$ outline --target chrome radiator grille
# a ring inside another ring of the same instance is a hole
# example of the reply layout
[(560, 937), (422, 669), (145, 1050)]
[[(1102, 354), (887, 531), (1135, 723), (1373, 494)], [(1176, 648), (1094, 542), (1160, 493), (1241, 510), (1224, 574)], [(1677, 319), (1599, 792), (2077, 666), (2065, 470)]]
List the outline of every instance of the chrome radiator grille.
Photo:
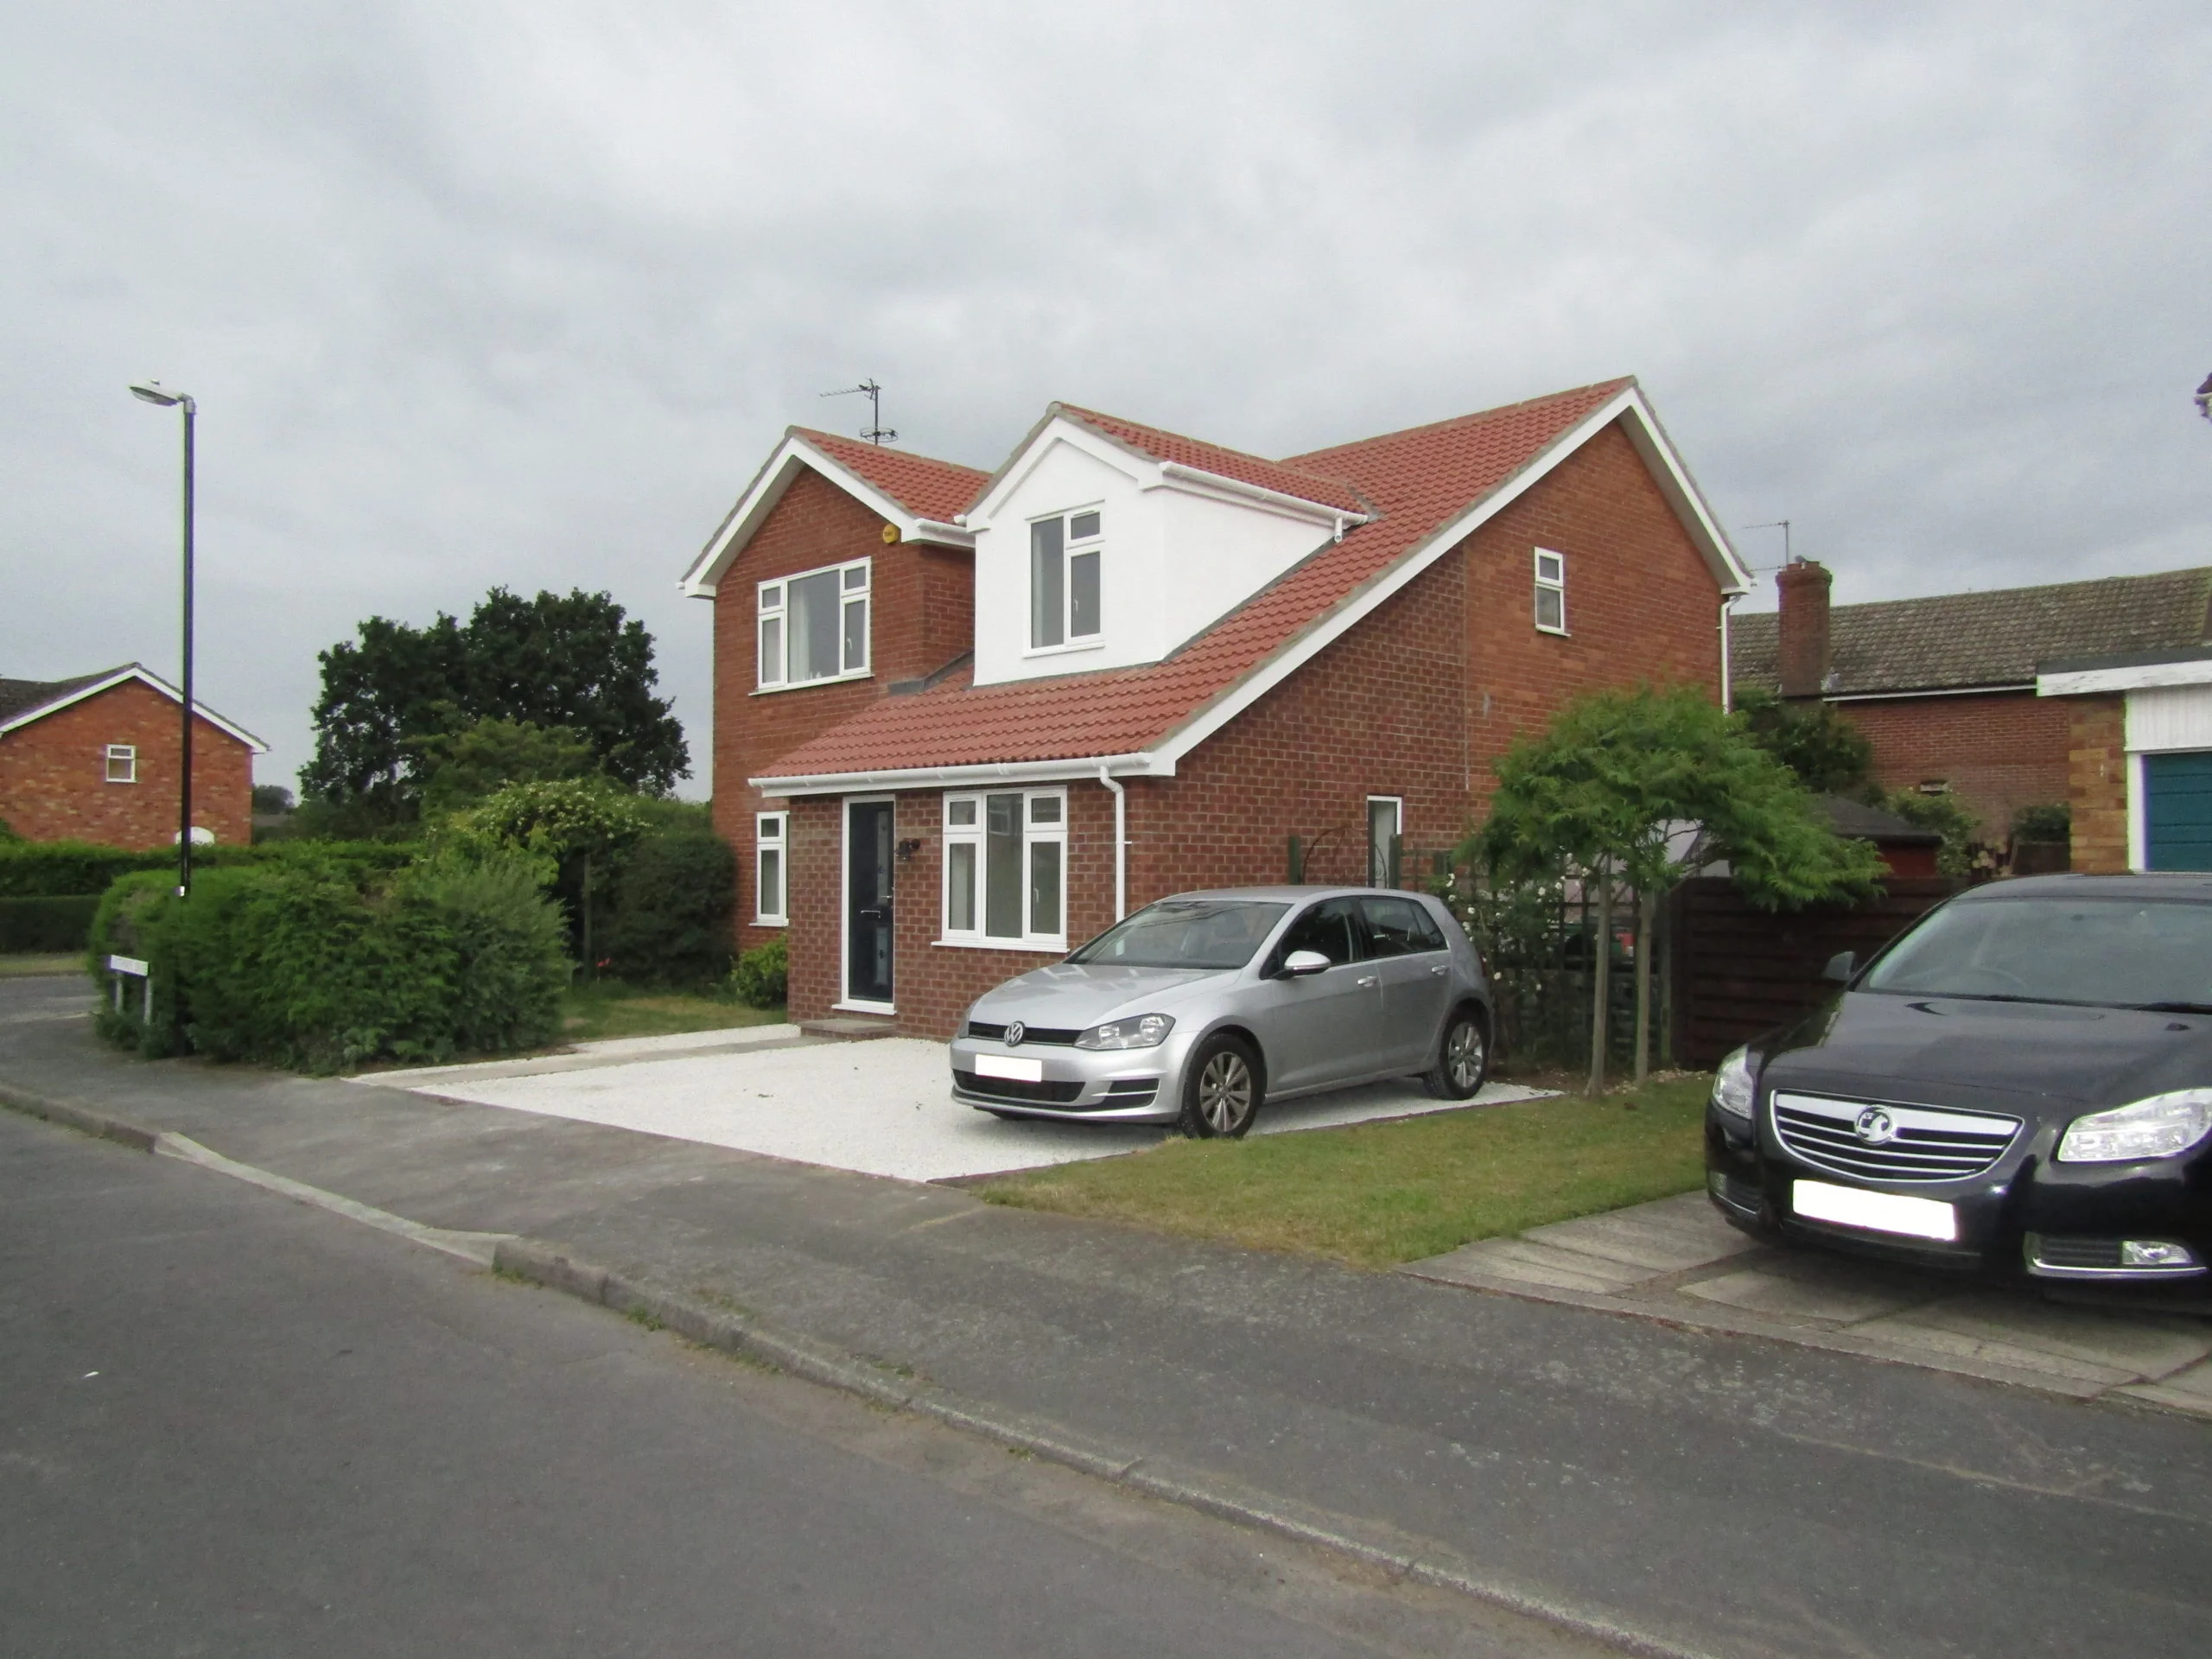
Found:
[(1778, 1092), (1772, 1100), (1772, 1119), (1777, 1138), (1789, 1151), (1807, 1163), (1840, 1174), (1884, 1182), (1942, 1182), (1969, 1179), (1988, 1171), (2002, 1156), (2021, 1128), (2021, 1120), (2009, 1116), (1844, 1100)]

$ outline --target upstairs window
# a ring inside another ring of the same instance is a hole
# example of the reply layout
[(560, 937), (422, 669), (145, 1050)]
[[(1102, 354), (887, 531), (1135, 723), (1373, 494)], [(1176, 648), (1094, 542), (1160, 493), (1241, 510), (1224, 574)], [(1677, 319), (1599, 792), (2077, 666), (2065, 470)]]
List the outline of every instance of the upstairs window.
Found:
[(865, 559), (758, 584), (758, 684), (763, 688), (798, 685), (868, 673), (871, 562)]
[(1065, 949), (1065, 791), (1055, 789), (945, 797), (945, 863), (944, 936), (948, 940)]
[(111, 744), (105, 747), (105, 776), (106, 781), (111, 783), (135, 784), (137, 753), (135, 746)]
[(1032, 522), (1031, 578), (1032, 649), (1046, 650), (1096, 640), (1102, 632), (1101, 575), (1102, 517), (1098, 511), (1088, 510)]
[(1535, 552), (1534, 621), (1537, 630), (1562, 635), (1567, 632), (1566, 619), (1564, 555), (1538, 548)]

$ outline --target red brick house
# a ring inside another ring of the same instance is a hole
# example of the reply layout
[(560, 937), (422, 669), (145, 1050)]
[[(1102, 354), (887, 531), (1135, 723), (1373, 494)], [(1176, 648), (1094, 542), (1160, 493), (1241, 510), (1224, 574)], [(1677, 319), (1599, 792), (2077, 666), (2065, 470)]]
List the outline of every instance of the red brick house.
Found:
[[(2081, 799), (2075, 776), (2084, 741), (2081, 722), (2118, 720), (2120, 705), (2110, 693), (2095, 704), (2039, 694), (2039, 677), (2051, 664), (2200, 650), (2212, 636), (2212, 569), (2205, 569), (1830, 607), (1828, 571), (1813, 562), (1797, 562), (1779, 573), (1780, 612), (1735, 618), (1731, 629), (1733, 686), (1762, 688), (1791, 699), (1821, 699), (1857, 724), (1873, 745), (1873, 779), (1884, 787), (1955, 794), (1980, 817), (1987, 837), (2002, 842), (2019, 807)], [(2125, 833), (2088, 849), (2077, 810), (2074, 868), (2123, 868)]]
[[(19, 836), (34, 841), (78, 840), (138, 850), (175, 845), (179, 821), (181, 742), (179, 691), (137, 664), (56, 683), (0, 678), (0, 817)], [(194, 825), (224, 843), (250, 842), (252, 756), (268, 752), (266, 744), (207, 707), (196, 703), (193, 744)]]
[(715, 816), (741, 860), (741, 945), (788, 931), (793, 1017), (876, 1014), (912, 1034), (946, 1035), (975, 995), (1092, 936), (1127, 910), (1176, 890), (1286, 880), (1294, 856), (1306, 880), (1418, 880), (1479, 814), (1496, 753), (1583, 690), (1641, 680), (1722, 689), (1725, 605), (1749, 580), (1635, 382), (1623, 379), (1276, 461), (1057, 404), (992, 474), (792, 429), (698, 556), (683, 585), (715, 605)]

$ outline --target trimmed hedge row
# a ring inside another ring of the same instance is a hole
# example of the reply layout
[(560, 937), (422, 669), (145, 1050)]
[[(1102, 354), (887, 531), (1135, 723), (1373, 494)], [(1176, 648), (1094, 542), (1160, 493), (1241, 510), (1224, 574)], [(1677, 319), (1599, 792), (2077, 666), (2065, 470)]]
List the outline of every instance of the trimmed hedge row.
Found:
[(14, 952), (51, 953), (77, 951), (86, 948), (92, 920), (101, 898), (96, 894), (0, 898), (0, 954)]
[(385, 1060), (436, 1064), (459, 1054), (509, 1052), (549, 1041), (558, 1031), (558, 993), (569, 978), (562, 915), (538, 888), (538, 865), (525, 857), (431, 855), (395, 873), (365, 874), (361, 861), (307, 855), (213, 868), (196, 878), (189, 898), (177, 899), (166, 871), (126, 874), (103, 897), (92, 925), (92, 962), (115, 951), (147, 959), (153, 980), (151, 1020), (102, 1014), (103, 1033), (150, 1056), (194, 1052), (218, 1059), (257, 1061), (324, 1072)]
[[(137, 872), (174, 872), (178, 860), (174, 849), (134, 850), (66, 840), (48, 842), (16, 842), (0, 843), (0, 899), (100, 895), (119, 877)], [(194, 849), (194, 868), (198, 871), (311, 859), (320, 863), (335, 862), (368, 874), (397, 872), (421, 853), (420, 846), (397, 843), (293, 842), (250, 846), (218, 845)]]

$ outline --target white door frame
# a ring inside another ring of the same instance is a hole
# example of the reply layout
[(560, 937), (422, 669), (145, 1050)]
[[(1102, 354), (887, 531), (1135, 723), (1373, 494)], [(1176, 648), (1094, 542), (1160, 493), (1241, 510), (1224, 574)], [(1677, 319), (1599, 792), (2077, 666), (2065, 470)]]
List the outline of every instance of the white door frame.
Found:
[[(853, 844), (851, 830), (851, 808), (856, 804), (887, 804), (892, 805), (895, 865), (896, 825), (896, 796), (889, 793), (842, 797), (840, 812), (841, 823), (838, 998), (832, 1005), (836, 1010), (894, 1016), (897, 1011), (894, 1003), (854, 999), (849, 994), (850, 911), (850, 864)], [(893, 944), (894, 997), (896, 983), (896, 953), (895, 933), (897, 906), (894, 899)]]

